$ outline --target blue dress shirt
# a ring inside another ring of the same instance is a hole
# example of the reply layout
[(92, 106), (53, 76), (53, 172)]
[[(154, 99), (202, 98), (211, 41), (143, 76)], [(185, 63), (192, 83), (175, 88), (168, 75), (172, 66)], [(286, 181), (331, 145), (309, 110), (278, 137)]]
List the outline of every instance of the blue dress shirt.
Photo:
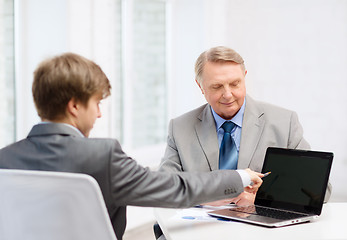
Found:
[[(231, 132), (231, 135), (236, 145), (238, 153), (239, 151), (241, 138), (241, 134), (243, 118), (245, 108), (245, 104), (246, 100), (244, 100), (244, 102), (242, 106), (238, 112), (231, 120), (236, 126)], [(223, 128), (221, 127), (226, 120), (221, 117), (214, 111), (212, 107), (211, 106), (212, 113), (216, 124), (216, 128), (218, 140), (219, 148), (220, 146), (223, 138), (224, 132)]]
[[(236, 127), (231, 131), (231, 135), (236, 145), (238, 153), (240, 148), (241, 135), (242, 125), (245, 108), (246, 98), (242, 106), (236, 115), (230, 120), (234, 123)], [(212, 112), (215, 122), (218, 140), (219, 147), (220, 147), (223, 137), (224, 133), (224, 129), (221, 127), (226, 120), (221, 117), (214, 111), (212, 107), (211, 108)], [(244, 187), (248, 186), (250, 183), (250, 176), (243, 170), (235, 170), (239, 173), (243, 183)]]

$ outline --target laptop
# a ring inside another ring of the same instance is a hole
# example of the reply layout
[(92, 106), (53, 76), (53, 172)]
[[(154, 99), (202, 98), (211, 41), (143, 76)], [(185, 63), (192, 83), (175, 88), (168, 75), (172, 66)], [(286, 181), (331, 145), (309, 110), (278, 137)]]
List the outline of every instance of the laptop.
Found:
[(297, 150), (269, 147), (266, 152), (265, 159), (262, 170), (262, 173), (272, 172), (269, 175), (263, 178), (263, 183), (257, 193), (254, 205), (217, 210), (207, 213), (211, 216), (225, 218), (255, 224), (270, 227), (280, 227), (309, 221), (318, 217), (321, 213), (326, 190), (328, 183), (333, 157), (333, 153), (327, 152)]

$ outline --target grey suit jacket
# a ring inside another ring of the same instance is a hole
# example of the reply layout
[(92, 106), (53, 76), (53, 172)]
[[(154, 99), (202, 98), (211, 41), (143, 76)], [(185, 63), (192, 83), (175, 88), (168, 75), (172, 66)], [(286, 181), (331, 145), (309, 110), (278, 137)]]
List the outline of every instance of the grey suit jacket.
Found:
[(211, 174), (203, 173), (196, 174), (182, 173), (176, 174), (151, 171), (147, 168), (143, 168), (123, 152), (117, 140), (107, 139), (84, 138), (74, 129), (63, 124), (41, 124), (34, 126), (27, 138), (6, 147), (0, 150), (0, 168), (57, 171), (66, 172), (83, 173), (93, 176), (99, 184), (116, 234), (118, 239), (122, 239), (126, 223), (126, 205), (166, 207), (189, 207), (199, 203), (237, 196), (244, 190), (239, 174), (235, 171), (219, 171)]
[[(296, 149), (310, 149), (310, 145), (303, 137), (303, 130), (300, 124), (296, 113), (292, 111), (269, 104), (257, 101), (247, 95), (244, 116), (242, 126), (238, 165), (239, 169), (249, 168), (255, 171), (261, 172), (267, 147), (278, 147)], [(219, 169), (219, 149), (215, 122), (212, 114), (210, 105), (206, 104), (202, 106), (170, 121), (166, 150), (160, 166), (160, 170), (173, 172), (180, 171), (198, 172), (211, 171)], [(331, 187), (330, 184), (327, 193), (326, 199), (330, 198)]]

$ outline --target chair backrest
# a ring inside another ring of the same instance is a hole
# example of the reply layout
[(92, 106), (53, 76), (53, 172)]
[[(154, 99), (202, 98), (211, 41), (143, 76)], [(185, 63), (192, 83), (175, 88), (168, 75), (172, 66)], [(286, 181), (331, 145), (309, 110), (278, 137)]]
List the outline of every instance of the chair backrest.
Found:
[(95, 179), (90, 176), (84, 174), (38, 171), (0, 169), (0, 240), (7, 240), (77, 240), (81, 239), (86, 240), (114, 240), (116, 239), (99, 186)]

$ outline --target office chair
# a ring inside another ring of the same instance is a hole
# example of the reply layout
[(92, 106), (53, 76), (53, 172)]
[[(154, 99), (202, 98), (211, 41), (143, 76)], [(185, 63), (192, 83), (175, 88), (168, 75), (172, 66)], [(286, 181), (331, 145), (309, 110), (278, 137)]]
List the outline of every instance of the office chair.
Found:
[(77, 240), (81, 239), (86, 240), (116, 240), (116, 239), (99, 186), (93, 177), (83, 174), (40, 171), (0, 169), (0, 239), (9, 240)]

